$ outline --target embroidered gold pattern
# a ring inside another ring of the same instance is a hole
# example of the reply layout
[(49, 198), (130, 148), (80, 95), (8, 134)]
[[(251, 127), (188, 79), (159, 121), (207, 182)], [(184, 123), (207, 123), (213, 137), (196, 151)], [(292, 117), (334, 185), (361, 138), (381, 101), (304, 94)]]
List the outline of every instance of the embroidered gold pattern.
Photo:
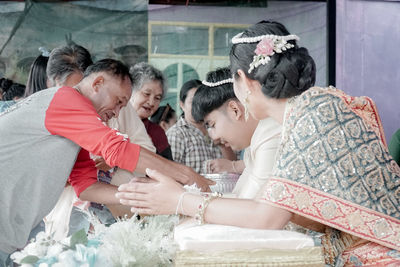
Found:
[(324, 203), (323, 204), (321, 208), (321, 213), (324, 218), (328, 220), (333, 218), (337, 216), (337, 208), (336, 204), (332, 201), (328, 201)]
[(334, 265), (336, 257), (340, 255), (348, 248), (352, 246), (360, 240), (360, 238), (351, 235), (343, 232), (338, 231), (338, 230), (327, 227), (325, 230), (325, 234), (322, 238), (321, 242), (324, 250), (325, 263), (330, 265)]
[(354, 212), (356, 213), (353, 213), (346, 215), (347, 220), (349, 225), (351, 229), (358, 227), (364, 223), (364, 222), (359, 212)]
[(270, 195), (271, 199), (275, 201), (278, 201), (282, 199), (285, 195), (285, 187), (282, 185), (272, 186), (272, 191)]
[(383, 218), (378, 220), (377, 220), (373, 226), (373, 231), (376, 237), (379, 238), (380, 238), (393, 234), (393, 231), (387, 221)]
[(295, 194), (295, 199), (298, 209), (301, 209), (299, 210), (306, 208), (310, 206), (311, 202), (309, 195), (305, 193), (300, 193), (296, 195)]
[[(317, 221), (359, 237), (379, 243), (392, 248), (398, 249), (400, 246), (400, 225), (399, 220), (389, 217), (382, 219), (382, 215), (372, 210), (355, 205), (352, 203), (325, 193), (307, 186), (281, 178), (271, 177), (266, 184), (264, 188), (279, 189), (279, 196), (281, 196), (278, 200), (271, 198), (271, 194), (264, 194), (261, 201), (273, 202), (286, 209), (311, 219)], [(308, 203), (306, 208), (303, 203)], [(305, 200), (306, 198), (308, 202), (301, 202)], [(308, 194), (308, 198), (304, 197)]]
[(372, 242), (368, 242), (362, 243), (358, 242), (348, 249), (341, 255), (343, 266), (399, 266), (400, 260), (400, 254), (398, 251), (387, 248)]

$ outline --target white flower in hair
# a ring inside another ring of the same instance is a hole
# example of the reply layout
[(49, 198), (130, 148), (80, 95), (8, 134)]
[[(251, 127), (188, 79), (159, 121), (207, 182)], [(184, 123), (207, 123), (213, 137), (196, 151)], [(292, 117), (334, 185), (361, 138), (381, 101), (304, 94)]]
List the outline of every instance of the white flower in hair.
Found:
[(256, 55), (255, 55), (248, 71), (249, 74), (256, 68), (261, 65), (265, 65), (270, 61), (272, 56), (276, 53), (281, 53), (295, 46), (287, 41), (292, 40), (299, 40), (299, 36), (295, 35), (280, 36), (274, 35), (265, 35), (253, 37), (239, 37), (243, 34), (240, 33), (232, 38), (232, 44), (247, 43), (253, 43), (258, 42), (256, 49), (254, 51)]
[(50, 52), (44, 47), (39, 47), (38, 50), (42, 53), (41, 55), (45, 57), (49, 57), (50, 56)]

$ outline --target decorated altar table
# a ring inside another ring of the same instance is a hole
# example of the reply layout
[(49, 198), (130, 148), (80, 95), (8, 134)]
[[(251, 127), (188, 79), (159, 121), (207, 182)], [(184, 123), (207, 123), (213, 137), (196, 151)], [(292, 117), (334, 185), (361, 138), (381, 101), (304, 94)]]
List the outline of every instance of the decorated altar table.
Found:
[(261, 230), (211, 224), (199, 225), (191, 220), (178, 224), (178, 216), (146, 216), (140, 220), (133, 218), (119, 221), (108, 227), (101, 224), (94, 224), (95, 232), (87, 235), (83, 230), (62, 241), (56, 241), (42, 232), (29, 244), (21, 251), (15, 253), (11, 256), (16, 262), (25, 266), (51, 266), (55, 267), (68, 266), (85, 266), (90, 267), (119, 266), (123, 267), (134, 266), (273, 266), (324, 266), (322, 250), (315, 238), (297, 232), (282, 230)]

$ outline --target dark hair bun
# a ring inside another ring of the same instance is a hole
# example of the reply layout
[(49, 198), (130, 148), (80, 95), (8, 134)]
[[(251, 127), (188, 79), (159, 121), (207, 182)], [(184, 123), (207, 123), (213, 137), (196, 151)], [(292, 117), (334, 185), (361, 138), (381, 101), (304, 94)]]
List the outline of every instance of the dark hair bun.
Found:
[(255, 73), (255, 77), (262, 85), (262, 90), (265, 95), (274, 98), (289, 98), (300, 94), (314, 85), (316, 73), (316, 69), (314, 61), (308, 53), (307, 49), (303, 48), (294, 48), (281, 54), (275, 54), (267, 65), (262, 65), (257, 68)]
[[(315, 82), (316, 70), (314, 61), (308, 52), (306, 48), (300, 48), (295, 40), (288, 40), (294, 47), (280, 53), (275, 53), (267, 64), (258, 66), (250, 73), (248, 72), (250, 65), (254, 60), (255, 50), (258, 44), (257, 42), (253, 43), (239, 43), (233, 45), (230, 54), (231, 72), (236, 74), (239, 69), (245, 72), (246, 76), (251, 79), (259, 81), (262, 86), (262, 90), (265, 95), (274, 98), (287, 98), (298, 95), (313, 86)], [(242, 37), (249, 37), (262, 36), (268, 34), (283, 36), (290, 34), (284, 25), (277, 22), (269, 21), (262, 21), (252, 26), (243, 32)]]

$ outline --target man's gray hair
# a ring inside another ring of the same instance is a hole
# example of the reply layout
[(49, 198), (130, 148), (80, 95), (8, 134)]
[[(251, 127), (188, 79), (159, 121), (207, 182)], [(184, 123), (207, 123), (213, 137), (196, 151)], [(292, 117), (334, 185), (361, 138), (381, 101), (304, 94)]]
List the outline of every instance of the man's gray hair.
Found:
[(74, 45), (58, 47), (52, 50), (49, 59), (46, 70), (47, 76), (52, 86), (55, 86), (57, 82), (63, 84), (66, 80), (68, 76), (75, 72), (83, 73), (89, 65), (93, 64), (90, 53), (83, 47), (79, 45), (74, 44)]

